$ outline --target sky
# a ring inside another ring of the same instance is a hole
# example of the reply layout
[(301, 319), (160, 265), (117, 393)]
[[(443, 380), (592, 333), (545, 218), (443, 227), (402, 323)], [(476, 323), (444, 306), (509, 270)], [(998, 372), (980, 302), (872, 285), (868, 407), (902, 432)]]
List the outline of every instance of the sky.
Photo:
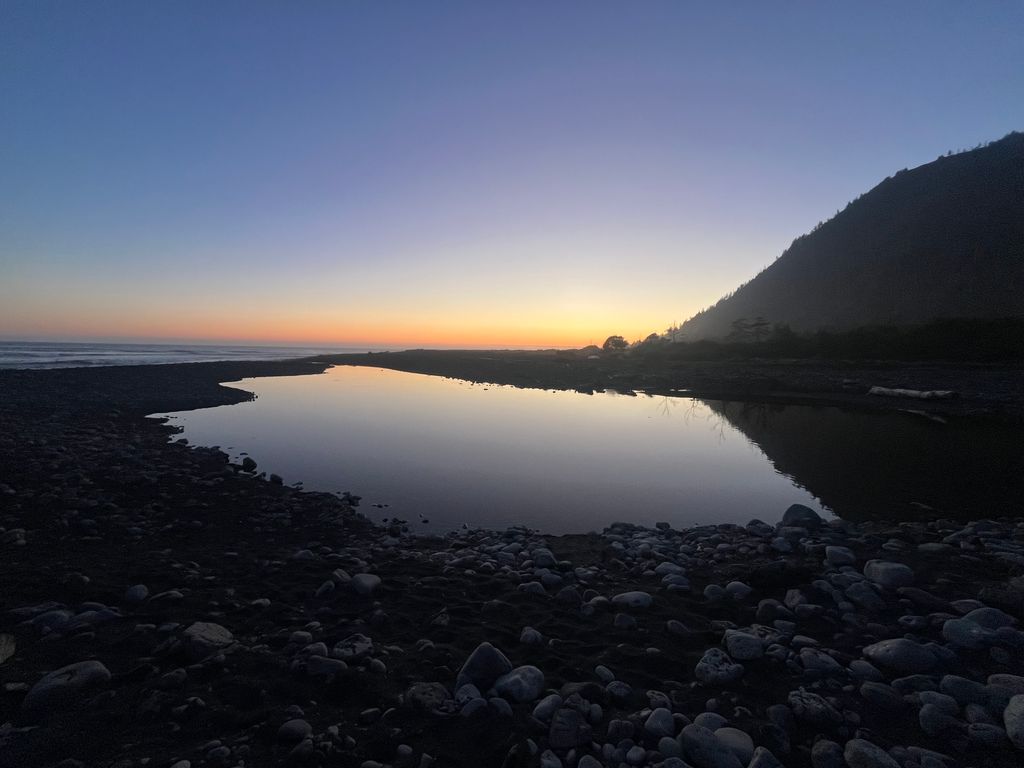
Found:
[(663, 2), (92, 2), (3, 0), (0, 11), (0, 339), (100, 339), (434, 346), (580, 346), (617, 333), (634, 340), (686, 319), (771, 263), (791, 241), (897, 170), (1024, 129), (1024, 2), (713, 3)]

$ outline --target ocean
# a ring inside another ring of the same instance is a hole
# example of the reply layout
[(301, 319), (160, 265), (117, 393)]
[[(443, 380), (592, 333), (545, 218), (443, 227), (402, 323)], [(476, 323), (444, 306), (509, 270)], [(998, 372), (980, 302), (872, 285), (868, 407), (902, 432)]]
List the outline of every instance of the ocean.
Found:
[[(326, 353), (368, 352), (371, 348), (304, 347), (239, 345), (90, 343), (0, 341), (0, 368), (33, 369), (158, 364), (236, 360), (270, 360), (296, 358)], [(384, 351), (374, 347), (371, 351)]]

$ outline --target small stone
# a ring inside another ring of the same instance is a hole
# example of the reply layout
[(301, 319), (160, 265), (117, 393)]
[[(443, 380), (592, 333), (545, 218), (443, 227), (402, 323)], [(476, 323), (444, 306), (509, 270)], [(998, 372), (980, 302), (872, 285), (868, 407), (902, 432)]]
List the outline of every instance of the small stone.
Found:
[(66, 707), (88, 693), (107, 684), (111, 678), (111, 673), (100, 661), (89, 660), (71, 664), (56, 670), (46, 675), (31, 688), (22, 703), (22, 708), (27, 712), (37, 713), (47, 709), (54, 709)]
[(354, 633), (335, 644), (331, 652), (332, 657), (348, 662), (353, 662), (361, 660), (373, 652), (374, 646), (372, 639), (360, 633)]
[(684, 754), (697, 768), (743, 768), (743, 764), (730, 749), (717, 739), (712, 731), (695, 724), (691, 724), (684, 727), (680, 736)]
[(588, 743), (591, 737), (591, 728), (585, 721), (580, 713), (573, 709), (564, 708), (556, 710), (552, 718), (549, 730), (549, 745), (556, 750), (567, 750)]
[(800, 527), (815, 530), (821, 526), (823, 522), (822, 518), (810, 508), (800, 504), (793, 504), (785, 512), (782, 519), (782, 526), (789, 527)]
[(277, 733), (278, 740), (288, 742), (296, 742), (305, 739), (312, 731), (311, 725), (306, 721), (302, 719), (292, 719), (281, 725)]
[(715, 738), (725, 745), (739, 760), (743, 765), (747, 765), (753, 756), (754, 748), (754, 744), (752, 739), (749, 734), (739, 729), (731, 727), (722, 727), (714, 732)]
[(826, 739), (820, 739), (814, 743), (811, 752), (811, 761), (813, 768), (845, 768), (845, 763), (842, 746), (836, 742)]
[(849, 768), (900, 768), (899, 763), (879, 747), (863, 739), (852, 739), (845, 744), (844, 757)]
[(143, 584), (137, 584), (127, 589), (124, 596), (124, 602), (130, 605), (136, 605), (143, 602), (149, 596), (149, 590), (147, 586)]
[(653, 602), (653, 598), (649, 593), (641, 591), (631, 591), (618, 594), (612, 597), (612, 603), (614, 607), (621, 609), (643, 610), (649, 608)]
[(1024, 694), (1017, 694), (1011, 698), (1003, 713), (1003, 717), (1006, 733), (1012, 743), (1017, 749), (1024, 750)]
[(927, 648), (911, 640), (904, 638), (896, 638), (878, 642), (863, 648), (863, 654), (872, 662), (905, 674), (913, 674), (927, 672), (934, 668), (937, 662), (935, 655)]
[(544, 639), (541, 633), (537, 630), (531, 627), (524, 627), (520, 636), (520, 643), (525, 645), (538, 646), (543, 645)]
[(788, 703), (797, 719), (822, 727), (836, 726), (843, 722), (843, 715), (820, 695), (803, 690), (789, 692)]
[(352, 575), (349, 585), (357, 594), (364, 596), (370, 596), (382, 583), (380, 577), (373, 574), (363, 573)]
[(726, 725), (727, 721), (724, 717), (716, 712), (702, 712), (694, 718), (694, 723), (711, 731), (716, 731), (720, 728)]
[(561, 707), (564, 699), (558, 694), (552, 694), (542, 699), (534, 708), (532, 715), (539, 720), (545, 722), (549, 720), (557, 709)]
[(492, 697), (487, 700), (488, 707), (494, 714), (500, 717), (511, 717), (514, 715), (510, 705), (505, 699), (498, 697)]
[(412, 685), (406, 692), (405, 701), (411, 706), (430, 713), (440, 712), (444, 710), (451, 697), (445, 686), (437, 682), (423, 682)]
[(498, 695), (511, 700), (522, 703), (536, 700), (544, 690), (545, 676), (539, 668), (529, 665), (518, 667), (501, 676), (494, 684), (494, 690)]
[(182, 635), (188, 655), (195, 661), (200, 661), (231, 646), (234, 642), (233, 634), (226, 628), (221, 625), (210, 622), (195, 622), (185, 629)]
[(456, 681), (456, 689), (467, 683), (472, 683), (482, 690), (488, 690), (498, 678), (512, 670), (512, 664), (503, 653), (488, 642), (482, 642), (469, 656), (458, 674)]
[(739, 581), (732, 581), (727, 584), (725, 588), (726, 592), (735, 600), (740, 600), (744, 599), (752, 593), (752, 588), (743, 582)]
[(997, 749), (1005, 746), (1007, 739), (1007, 735), (1005, 731), (994, 724), (982, 723), (972, 723), (967, 726), (966, 732), (969, 740), (976, 745), (982, 748), (989, 749)]
[(783, 764), (780, 762), (770, 750), (763, 746), (759, 746), (755, 750), (752, 758), (747, 768), (784, 768)]
[(654, 738), (658, 738), (666, 736), (674, 736), (676, 732), (676, 726), (671, 711), (666, 708), (660, 707), (653, 710), (644, 723), (644, 729), (647, 734)]
[(918, 714), (919, 723), (923, 731), (932, 736), (953, 733), (959, 730), (960, 722), (936, 704), (926, 703), (920, 710)]
[(856, 558), (852, 550), (846, 547), (838, 546), (826, 546), (825, 553), (826, 559), (829, 564), (834, 567), (838, 567), (855, 564)]
[(0, 633), (0, 664), (2, 664), (15, 654), (17, 645), (14, 635), (4, 633)]
[(695, 676), (702, 682), (713, 685), (724, 685), (738, 680), (744, 673), (743, 665), (734, 663), (730, 657), (723, 651), (717, 648), (709, 648), (695, 667)]
[(881, 560), (870, 560), (865, 565), (863, 571), (866, 578), (885, 587), (892, 588), (904, 587), (912, 585), (914, 581), (914, 571), (905, 564)]
[(736, 630), (725, 630), (724, 642), (729, 654), (735, 659), (740, 661), (757, 659), (764, 655), (764, 644), (761, 638), (753, 634)]

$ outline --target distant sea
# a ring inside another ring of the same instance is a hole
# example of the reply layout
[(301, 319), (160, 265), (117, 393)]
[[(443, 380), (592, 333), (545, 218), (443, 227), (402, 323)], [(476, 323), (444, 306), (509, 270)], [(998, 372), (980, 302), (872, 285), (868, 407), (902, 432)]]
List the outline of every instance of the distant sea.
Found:
[[(368, 352), (370, 348), (291, 347), (223, 345), (132, 344), (0, 341), (0, 368), (33, 369), (177, 363), (235, 360), (271, 360), (296, 358), (326, 353)], [(371, 351), (385, 351), (379, 348)]]

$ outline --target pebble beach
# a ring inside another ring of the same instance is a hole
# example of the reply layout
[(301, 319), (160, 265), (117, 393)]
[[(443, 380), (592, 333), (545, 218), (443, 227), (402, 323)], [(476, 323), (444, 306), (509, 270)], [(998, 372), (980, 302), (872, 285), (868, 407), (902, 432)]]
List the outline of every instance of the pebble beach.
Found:
[(929, 768), (1024, 763), (1024, 522), (1014, 509), (994, 509), (988, 519), (858, 523), (822, 517), (807, 507), (750, 510), (750, 523), (684, 529), (617, 524), (600, 531), (553, 537), (522, 528), (422, 536), (399, 521), (377, 526), (360, 516), (356, 497), (302, 491), (251, 461), (234, 465), (221, 449), (188, 446), (151, 413), (237, 402), (248, 395), (217, 383), (250, 375), (311, 374), (325, 365), (299, 361), (0, 372), (0, 595), (0, 766), (362, 766), (484, 766), (726, 768)]

